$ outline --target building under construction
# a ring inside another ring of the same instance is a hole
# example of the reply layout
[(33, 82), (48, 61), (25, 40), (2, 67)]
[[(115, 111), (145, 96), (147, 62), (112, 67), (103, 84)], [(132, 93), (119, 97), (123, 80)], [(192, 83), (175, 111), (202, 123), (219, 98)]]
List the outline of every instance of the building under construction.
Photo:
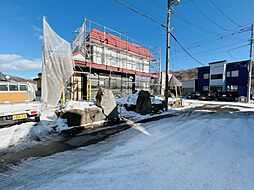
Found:
[(75, 73), (71, 78), (68, 85), (69, 98), (76, 100), (89, 100), (94, 98), (99, 87), (110, 88), (116, 96), (121, 96), (136, 90), (147, 90), (154, 94), (159, 94), (161, 89), (160, 79), (159, 75), (160, 71), (160, 48), (153, 48), (135, 40), (123, 34), (113, 30), (87, 19), (84, 19), (81, 26), (77, 31), (76, 36), (72, 44), (74, 60), (75, 62)]

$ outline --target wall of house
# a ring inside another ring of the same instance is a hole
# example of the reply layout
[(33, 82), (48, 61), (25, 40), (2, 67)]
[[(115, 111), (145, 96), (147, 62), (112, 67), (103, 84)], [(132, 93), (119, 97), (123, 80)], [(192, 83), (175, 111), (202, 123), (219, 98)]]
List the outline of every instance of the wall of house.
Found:
[[(222, 91), (226, 91), (237, 92), (239, 97), (240, 96), (247, 96), (248, 80), (248, 62), (250, 61), (239, 61), (241, 62), (236, 62), (228, 63), (224, 64), (224, 62), (214, 64), (214, 63), (210, 64), (210, 67), (202, 67), (198, 68), (198, 78), (197, 87), (196, 91), (202, 91), (204, 88), (204, 86), (209, 86), (210, 91), (212, 86), (224, 86), (224, 90), (222, 87)], [(211, 75), (221, 74), (223, 75), (222, 79), (218, 79), (212, 80)], [(204, 74), (209, 74), (209, 78), (208, 79), (204, 79)]]
[[(210, 67), (206, 66), (207, 67), (202, 67), (198, 68), (198, 80), (197, 87), (196, 91), (203, 91), (204, 89), (204, 87), (208, 87), (209, 90), (209, 82), (210, 84), (209, 80), (210, 72)], [(208, 76), (208, 78), (204, 78), (204, 74), (207, 74)]]
[(226, 66), (227, 62), (225, 61), (221, 61), (223, 62), (210, 63), (210, 82), (209, 87), (210, 85), (210, 91), (225, 91), (225, 84), (226, 86), (225, 79)]
[(92, 45), (92, 55), (91, 55), (93, 63), (102, 64), (123, 68), (124, 68), (137, 71), (149, 73), (149, 64), (150, 60), (146, 58), (139, 56), (133, 54), (128, 52), (124, 52), (124, 50), (121, 51), (110, 47), (104, 47), (97, 45)]
[[(237, 90), (238, 92), (238, 96), (247, 96), (248, 77), (248, 61), (241, 61), (243, 62), (239, 62), (231, 63), (227, 64), (226, 69), (226, 90), (228, 91), (232, 91)], [(236, 75), (238, 72), (238, 76)]]

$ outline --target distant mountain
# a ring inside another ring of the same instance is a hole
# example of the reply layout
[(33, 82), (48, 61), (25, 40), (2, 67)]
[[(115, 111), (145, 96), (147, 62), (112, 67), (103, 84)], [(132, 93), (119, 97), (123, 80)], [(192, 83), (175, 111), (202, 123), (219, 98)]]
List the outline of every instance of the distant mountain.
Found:
[(181, 81), (193, 79), (197, 79), (198, 77), (198, 72), (197, 68), (193, 68), (193, 69), (182, 70), (178, 71), (174, 71), (172, 72), (172, 71), (169, 73), (174, 73), (173, 74), (177, 79)]

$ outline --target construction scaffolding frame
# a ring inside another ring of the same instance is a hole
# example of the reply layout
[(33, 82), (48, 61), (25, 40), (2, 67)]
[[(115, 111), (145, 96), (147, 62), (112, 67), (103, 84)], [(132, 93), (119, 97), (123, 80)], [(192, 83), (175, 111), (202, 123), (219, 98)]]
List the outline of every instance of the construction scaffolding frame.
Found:
[[(89, 100), (94, 97), (93, 91), (99, 90), (96, 87), (104, 86), (111, 89), (116, 96), (122, 96), (131, 92), (134, 88), (137, 90), (147, 90), (156, 95), (160, 94), (161, 82), (160, 78), (161, 68), (161, 49), (149, 46), (130, 37), (122, 33), (97, 23), (86, 18), (84, 18), (82, 24), (76, 31), (75, 39), (73, 41), (72, 46), (73, 52), (81, 52), (88, 64), (86, 70), (81, 65), (77, 65), (77, 73), (86, 73), (86, 85), (87, 83), (85, 99)], [(108, 66), (109, 75), (105, 76), (101, 73), (99, 77), (93, 71), (91, 63), (94, 63)], [(140, 52), (147, 50), (151, 53), (152, 56), (146, 56), (130, 51), (129, 44), (135, 44), (135, 48), (140, 48)], [(108, 43), (108, 40), (115, 40), (116, 38), (121, 40), (122, 43), (126, 43), (123, 48), (118, 47)], [(138, 71), (135, 74), (112, 71), (112, 67), (122, 68), (127, 70)], [(92, 32), (96, 31), (101, 34), (103, 33), (103, 37), (99, 39), (92, 39)], [(156, 77), (147, 77), (146, 73), (152, 73), (156, 75)], [(112, 37), (112, 39), (106, 39)]]

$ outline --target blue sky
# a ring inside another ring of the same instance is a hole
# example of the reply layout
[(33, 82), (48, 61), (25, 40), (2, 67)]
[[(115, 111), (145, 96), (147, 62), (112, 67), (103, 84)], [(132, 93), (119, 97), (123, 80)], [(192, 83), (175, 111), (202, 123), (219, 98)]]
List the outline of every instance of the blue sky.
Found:
[[(126, 33), (130, 36), (149, 45), (162, 48), (162, 65), (165, 65), (165, 33), (163, 29), (149, 20), (137, 14), (118, 4), (113, 0), (95, 0), (91, 1), (85, 0), (66, 1), (60, 0), (1, 0), (0, 5), (0, 71), (5, 73), (28, 78), (35, 77), (40, 70), (41, 58), (41, 48), (42, 16), (45, 15), (52, 28), (61, 36), (71, 43), (74, 37), (74, 32), (79, 26), (84, 17), (119, 31)], [(206, 65), (210, 62), (219, 60), (238, 61), (236, 60), (248, 59), (249, 53), (248, 40), (250, 37), (250, 31), (245, 32), (238, 34), (241, 28), (247, 28), (254, 19), (254, 14), (253, 10), (254, 4), (254, 0), (212, 0), (233, 22), (220, 13), (209, 0), (182, 0), (178, 6), (174, 7), (171, 22), (172, 31), (182, 45), (197, 59), (201, 62)], [(129, 4), (141, 10), (161, 22), (166, 22), (166, 0), (124, 0)], [(192, 59), (171, 39), (170, 66), (170, 70), (178, 70), (196, 67), (201, 65)], [(206, 16), (198, 9), (200, 9), (208, 16)]]

